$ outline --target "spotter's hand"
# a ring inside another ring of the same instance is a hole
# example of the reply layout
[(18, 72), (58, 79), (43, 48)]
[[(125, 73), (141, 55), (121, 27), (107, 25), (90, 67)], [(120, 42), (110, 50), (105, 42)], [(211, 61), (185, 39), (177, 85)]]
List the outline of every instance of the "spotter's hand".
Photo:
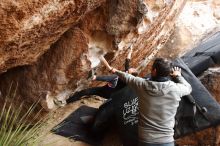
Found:
[(172, 77), (181, 76), (181, 68), (177, 67), (173, 67), (172, 69), (172, 73), (170, 74)]

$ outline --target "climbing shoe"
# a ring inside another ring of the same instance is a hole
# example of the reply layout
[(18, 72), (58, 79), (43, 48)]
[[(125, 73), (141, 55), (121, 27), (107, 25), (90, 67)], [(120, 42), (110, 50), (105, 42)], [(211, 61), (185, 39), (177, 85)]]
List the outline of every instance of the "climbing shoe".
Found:
[(92, 80), (94, 78), (95, 74), (95, 69), (91, 69), (88, 74), (87, 80)]
[(56, 106), (60, 107), (64, 107), (66, 104), (66, 100), (61, 101), (63, 100), (54, 99), (53, 101)]

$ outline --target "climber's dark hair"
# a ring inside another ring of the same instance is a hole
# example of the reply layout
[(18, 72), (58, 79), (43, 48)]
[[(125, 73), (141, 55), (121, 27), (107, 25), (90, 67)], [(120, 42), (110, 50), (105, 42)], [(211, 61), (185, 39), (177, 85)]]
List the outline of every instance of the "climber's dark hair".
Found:
[(152, 69), (156, 69), (156, 76), (165, 77), (169, 76), (171, 71), (171, 61), (167, 60), (169, 59), (161, 58), (156, 58), (154, 61), (153, 66), (152, 64)]

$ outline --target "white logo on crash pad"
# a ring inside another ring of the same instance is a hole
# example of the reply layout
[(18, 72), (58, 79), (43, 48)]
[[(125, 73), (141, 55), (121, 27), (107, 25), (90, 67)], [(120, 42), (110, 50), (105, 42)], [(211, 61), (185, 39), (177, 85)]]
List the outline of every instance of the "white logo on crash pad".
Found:
[(123, 112), (124, 125), (131, 123), (129, 124), (133, 125), (136, 124), (138, 121), (138, 97), (137, 97), (133, 99), (128, 101), (129, 102), (124, 103)]

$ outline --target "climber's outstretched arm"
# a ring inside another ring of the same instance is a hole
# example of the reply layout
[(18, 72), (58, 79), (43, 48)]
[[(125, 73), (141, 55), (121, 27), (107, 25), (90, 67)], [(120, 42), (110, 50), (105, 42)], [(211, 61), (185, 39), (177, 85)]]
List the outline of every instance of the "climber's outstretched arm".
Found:
[(131, 57), (131, 56), (133, 52), (133, 45), (131, 45), (130, 48), (129, 52), (127, 56), (127, 60), (128, 58), (130, 61)]
[(124, 65), (125, 71), (125, 72), (129, 72), (128, 71), (130, 67), (131, 53), (132, 55), (133, 50), (133, 46), (131, 46), (128, 54), (126, 59), (125, 60), (125, 65), (124, 63), (125, 67)]
[(112, 68), (106, 60), (105, 60), (104, 56), (100, 56), (100, 59), (102, 63), (106, 66), (108, 70), (111, 70)]

